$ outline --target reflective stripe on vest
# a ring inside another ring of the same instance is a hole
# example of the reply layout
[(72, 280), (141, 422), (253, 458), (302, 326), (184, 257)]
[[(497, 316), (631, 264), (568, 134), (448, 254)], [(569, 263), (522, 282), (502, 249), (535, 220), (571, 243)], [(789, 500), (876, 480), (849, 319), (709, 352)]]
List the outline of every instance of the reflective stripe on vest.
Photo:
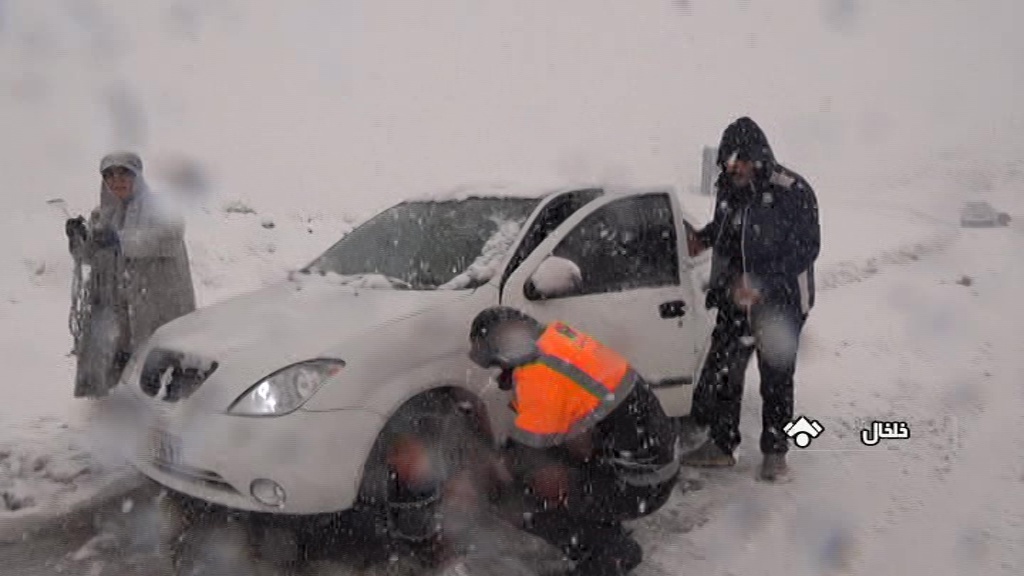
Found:
[(515, 440), (532, 447), (541, 448), (555, 446), (589, 430), (614, 410), (633, 391), (637, 378), (626, 359), (588, 336), (574, 330), (562, 323), (556, 322), (549, 326), (537, 343), (541, 355), (536, 361), (518, 368), (514, 371), (517, 419), (510, 436)]
[(674, 479), (681, 467), (680, 460), (676, 458), (666, 464), (658, 465), (640, 464), (630, 461), (623, 461), (612, 458), (607, 461), (615, 468), (617, 478), (628, 485), (638, 487), (646, 487), (659, 485)]

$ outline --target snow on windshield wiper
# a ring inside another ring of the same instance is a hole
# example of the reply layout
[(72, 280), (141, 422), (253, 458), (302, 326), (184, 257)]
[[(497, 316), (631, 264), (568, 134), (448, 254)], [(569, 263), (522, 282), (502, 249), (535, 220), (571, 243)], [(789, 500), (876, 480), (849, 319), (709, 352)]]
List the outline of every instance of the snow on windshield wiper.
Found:
[(396, 289), (409, 290), (414, 288), (412, 284), (402, 279), (375, 273), (341, 274), (313, 267), (300, 271), (306, 275), (316, 275), (326, 279), (331, 283), (336, 285), (364, 289)]
[(414, 287), (410, 283), (404, 280), (398, 278), (387, 276), (381, 276), (390, 282), (395, 287), (402, 289), (411, 289)]

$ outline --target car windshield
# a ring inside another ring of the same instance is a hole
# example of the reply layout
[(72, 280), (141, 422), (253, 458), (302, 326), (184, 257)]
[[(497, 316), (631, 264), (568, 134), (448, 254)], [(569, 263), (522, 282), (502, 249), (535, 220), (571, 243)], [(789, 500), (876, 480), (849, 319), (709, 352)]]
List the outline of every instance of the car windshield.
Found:
[[(487, 282), (494, 273), (494, 269), (507, 253), (520, 228), (541, 200), (534, 198), (469, 198), (458, 200), (405, 202), (389, 208), (350, 232), (304, 269), (304, 273), (332, 274), (347, 278), (370, 277), (387, 280), (392, 287), (419, 290), (471, 288)], [(387, 283), (375, 282), (369, 287), (385, 287)]]

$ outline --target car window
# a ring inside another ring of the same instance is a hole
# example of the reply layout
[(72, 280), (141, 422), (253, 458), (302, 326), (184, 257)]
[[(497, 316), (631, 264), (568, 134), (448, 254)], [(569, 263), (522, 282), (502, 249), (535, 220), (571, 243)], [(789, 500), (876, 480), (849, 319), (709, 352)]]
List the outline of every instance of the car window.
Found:
[(674, 285), (679, 285), (679, 263), (676, 232), (671, 202), (667, 195), (659, 193), (626, 198), (610, 203), (587, 217), (555, 248), (553, 255), (572, 260), (580, 269), (582, 278), (581, 289), (572, 295), (581, 295)]
[(503, 276), (502, 284), (515, 270), (547, 237), (573, 214), (581, 208), (601, 195), (605, 192), (599, 188), (592, 188), (571, 191), (561, 194), (545, 205), (530, 226), (516, 250), (510, 259)]
[(539, 203), (535, 198), (474, 198), (460, 200), (404, 202), (386, 210), (350, 232), (307, 267), (306, 272), (330, 273), (344, 277), (356, 277), (364, 275), (380, 275), (416, 290), (431, 290), (441, 288), (470, 288), (487, 281), (489, 275), (507, 252), (523, 224)]

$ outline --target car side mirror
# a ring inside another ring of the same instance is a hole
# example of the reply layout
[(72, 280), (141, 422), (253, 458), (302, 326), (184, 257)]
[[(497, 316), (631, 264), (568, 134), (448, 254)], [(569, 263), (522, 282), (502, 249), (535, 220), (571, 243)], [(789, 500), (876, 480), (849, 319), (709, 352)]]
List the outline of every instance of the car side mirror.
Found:
[(533, 301), (540, 300), (546, 298), (538, 290), (532, 278), (525, 283), (524, 289), (524, 295), (528, 300)]
[(579, 292), (582, 285), (582, 276), (579, 266), (570, 260), (555, 256), (550, 256), (541, 263), (524, 286), (524, 294), (528, 300), (537, 300), (569, 296)]

